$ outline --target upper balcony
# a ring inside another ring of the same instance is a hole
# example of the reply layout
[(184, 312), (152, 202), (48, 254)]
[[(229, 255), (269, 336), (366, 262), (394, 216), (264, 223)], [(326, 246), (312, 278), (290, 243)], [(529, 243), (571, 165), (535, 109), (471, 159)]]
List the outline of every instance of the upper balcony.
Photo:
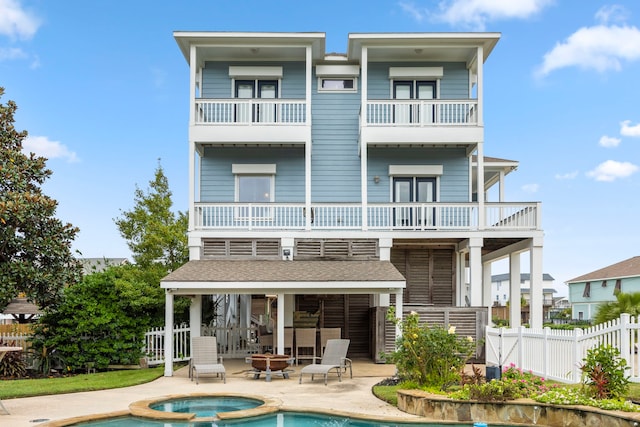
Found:
[(365, 117), (361, 118), (361, 138), (371, 144), (428, 144), (475, 143), (483, 139), (483, 130), (478, 121), (478, 101), (474, 99), (453, 100), (435, 99), (428, 100), (370, 100), (366, 102)]
[(190, 129), (190, 139), (200, 143), (223, 144), (232, 143), (267, 145), (271, 143), (286, 144), (304, 144), (309, 135), (307, 112), (307, 102), (303, 99), (207, 99), (199, 98), (194, 101), (194, 124)]
[(390, 231), (472, 231), (485, 230), (504, 231), (541, 230), (541, 203), (532, 202), (523, 203), (486, 203), (481, 216), (478, 203), (370, 203), (364, 208), (360, 203), (312, 203), (309, 215), (304, 203), (196, 203), (194, 213), (194, 225), (196, 230), (258, 230), (271, 231), (275, 230), (300, 231), (307, 230), (344, 231), (349, 230), (362, 231), (367, 230)]

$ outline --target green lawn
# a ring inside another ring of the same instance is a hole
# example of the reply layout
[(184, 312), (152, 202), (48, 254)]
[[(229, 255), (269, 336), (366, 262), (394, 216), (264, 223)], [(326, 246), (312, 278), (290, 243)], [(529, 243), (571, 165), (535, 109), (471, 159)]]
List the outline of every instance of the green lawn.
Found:
[(126, 387), (146, 383), (161, 377), (165, 371), (163, 366), (146, 369), (111, 371), (77, 375), (68, 377), (39, 379), (9, 380), (0, 381), (0, 400), (14, 398), (91, 391)]

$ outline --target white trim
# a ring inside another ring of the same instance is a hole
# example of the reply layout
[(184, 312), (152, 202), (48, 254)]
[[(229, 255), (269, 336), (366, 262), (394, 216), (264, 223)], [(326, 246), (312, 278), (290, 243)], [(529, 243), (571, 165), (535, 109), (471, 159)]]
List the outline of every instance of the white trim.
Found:
[[(358, 88), (358, 82), (356, 77), (348, 76), (349, 77), (326, 76), (322, 76), (317, 78), (317, 86), (318, 92), (324, 92), (322, 93), (331, 92), (335, 93), (348, 92), (357, 92)], [(326, 80), (353, 80), (353, 88), (324, 88), (322, 82)]]
[(389, 79), (437, 79), (443, 77), (443, 67), (389, 67)]
[(316, 65), (316, 76), (321, 77), (355, 77), (359, 76), (359, 65)]
[(443, 165), (389, 165), (389, 176), (416, 176), (418, 177), (435, 176), (443, 175)]
[(259, 78), (283, 78), (283, 67), (279, 66), (229, 66), (229, 77), (238, 79)]
[(232, 164), (232, 174), (253, 174), (276, 175), (276, 164)]

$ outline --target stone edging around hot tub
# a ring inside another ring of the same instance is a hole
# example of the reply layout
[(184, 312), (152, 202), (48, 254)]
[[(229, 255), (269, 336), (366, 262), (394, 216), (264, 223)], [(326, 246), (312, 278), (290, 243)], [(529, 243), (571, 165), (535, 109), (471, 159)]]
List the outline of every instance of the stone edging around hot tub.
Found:
[(430, 421), (477, 422), (512, 424), (517, 424), (547, 426), (580, 426), (635, 427), (640, 426), (640, 413), (634, 413), (619, 411), (609, 411), (587, 406), (564, 406), (539, 403), (529, 399), (521, 399), (505, 402), (482, 402), (454, 400), (445, 396), (432, 394), (418, 390), (397, 390), (398, 408), (405, 412), (426, 418)]
[[(129, 408), (131, 415), (141, 417), (161, 420), (204, 421), (212, 421), (216, 419), (230, 419), (248, 417), (252, 417), (272, 413), (278, 411), (283, 403), (278, 399), (252, 395), (236, 393), (220, 393), (194, 393), (170, 395), (138, 401), (130, 404)], [(183, 413), (162, 411), (151, 409), (151, 405), (162, 402), (173, 400), (189, 398), (198, 398), (200, 397), (238, 397), (257, 400), (263, 402), (262, 405), (249, 409), (226, 412), (220, 412), (214, 417), (207, 417), (195, 418), (195, 413)]]

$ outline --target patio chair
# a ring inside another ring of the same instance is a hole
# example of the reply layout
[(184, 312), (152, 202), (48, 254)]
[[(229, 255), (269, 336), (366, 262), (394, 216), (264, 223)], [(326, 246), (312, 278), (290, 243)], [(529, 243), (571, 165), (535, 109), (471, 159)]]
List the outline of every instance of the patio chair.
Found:
[(323, 355), (325, 350), (326, 344), (328, 339), (341, 339), (341, 328), (320, 328), (321, 355)]
[(303, 374), (310, 374), (312, 382), (316, 374), (324, 376), (324, 382), (327, 386), (328, 375), (331, 370), (335, 370), (338, 376), (339, 381), (341, 381), (342, 373), (348, 368), (350, 372), (350, 378), (352, 378), (352, 360), (346, 357), (350, 341), (349, 339), (328, 339), (325, 351), (321, 359), (319, 364), (315, 364), (316, 357), (313, 363), (302, 368), (300, 374), (299, 383), (301, 383)]
[[(296, 366), (301, 359), (308, 359), (312, 361), (316, 358), (316, 328), (295, 328), (295, 350)], [(300, 349), (304, 349), (301, 354)]]
[(226, 383), (226, 371), (222, 361), (222, 357), (218, 358), (217, 351), (217, 344), (216, 337), (208, 336), (192, 337), (192, 348), (191, 346), (192, 356), (190, 362), (190, 372), (191, 382), (195, 376), (197, 385), (199, 382), (199, 374), (214, 374), (221, 377), (224, 383)]

